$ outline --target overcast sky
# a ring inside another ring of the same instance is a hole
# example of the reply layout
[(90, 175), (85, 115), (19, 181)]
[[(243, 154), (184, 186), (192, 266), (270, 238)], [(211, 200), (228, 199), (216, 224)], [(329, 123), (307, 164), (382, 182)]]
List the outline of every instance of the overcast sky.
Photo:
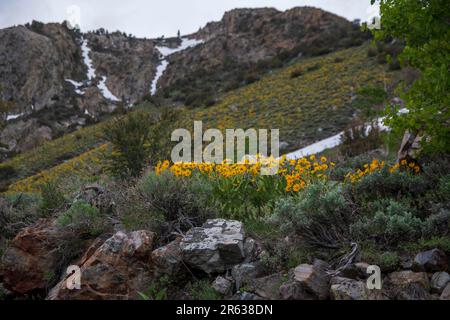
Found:
[(204, 26), (207, 22), (220, 20), (224, 12), (233, 8), (254, 7), (274, 7), (280, 10), (285, 10), (293, 7), (307, 5), (321, 8), (352, 20), (359, 18), (366, 21), (375, 14), (370, 5), (370, 0), (0, 0), (0, 28), (26, 23), (35, 20), (46, 22), (61, 22), (71, 17), (76, 19), (78, 8), (81, 31), (93, 30), (102, 27), (111, 31), (120, 30), (141, 37), (154, 38), (162, 35), (173, 36), (180, 30), (182, 34), (187, 34), (197, 31), (199, 27)]

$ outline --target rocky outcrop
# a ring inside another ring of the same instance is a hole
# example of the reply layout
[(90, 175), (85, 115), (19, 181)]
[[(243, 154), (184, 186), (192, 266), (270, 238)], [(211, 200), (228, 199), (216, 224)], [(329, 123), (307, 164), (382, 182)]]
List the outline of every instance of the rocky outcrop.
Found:
[[(117, 32), (113, 33), (97, 32), (82, 34), (76, 30), (69, 29), (66, 24), (34, 22), (25, 26), (18, 26), (0, 30), (0, 100), (12, 102), (6, 116), (6, 127), (0, 134), (0, 142), (9, 148), (3, 152), (9, 154), (30, 149), (47, 140), (73, 130), (97, 120), (114, 111), (118, 105), (126, 105), (136, 103), (149, 93), (159, 60), (159, 53), (155, 48), (153, 40), (139, 39)], [(11, 137), (11, 132), (17, 133), (15, 137)]]
[(324, 300), (328, 298), (329, 294), (329, 285), (330, 277), (326, 271), (330, 268), (324, 261), (316, 260), (313, 265), (303, 264), (296, 267), (293, 271), (291, 279), (280, 288), (280, 293), (284, 300), (311, 300), (315, 299)]
[(280, 288), (282, 284), (286, 282), (288, 276), (281, 273), (277, 273), (272, 275), (260, 278), (253, 279), (248, 286), (249, 290), (258, 296), (265, 299), (274, 300), (279, 300), (281, 297), (280, 292)]
[(448, 259), (446, 255), (442, 250), (438, 249), (433, 249), (431, 250), (425, 251), (418, 254), (416, 256), (413, 263), (413, 270), (418, 271), (435, 272), (439, 271), (446, 270), (448, 266)]
[(264, 265), (259, 261), (249, 263), (245, 263), (234, 266), (231, 271), (231, 275), (235, 281), (237, 290), (240, 290), (240, 288), (249, 284), (252, 280), (266, 275), (266, 271)]
[[(160, 46), (174, 49), (179, 43), (179, 38), (159, 39), (141, 39), (119, 32), (109, 33), (103, 29), (83, 34), (62, 24), (54, 23), (44, 24), (39, 22), (0, 30), (0, 100), (10, 102), (14, 105), (8, 113), (7, 131), (14, 132), (18, 130), (17, 121), (37, 121), (36, 129), (41, 131), (35, 140), (32, 134), (19, 130), (19, 138), (11, 139), (9, 134), (0, 134), (0, 143), (9, 146), (5, 152), (7, 156), (33, 147), (42, 142), (101, 119), (117, 109), (141, 101), (150, 94), (155, 78), (164, 97), (168, 96), (188, 104), (193, 98), (204, 103), (215, 103), (207, 95), (238, 87), (256, 79), (274, 66), (281, 66), (297, 56), (315, 55), (362, 43), (367, 37), (359, 31), (359, 27), (343, 18), (316, 8), (300, 7), (283, 12), (273, 9), (238, 9), (227, 12), (221, 21), (210, 23), (185, 39), (198, 40), (204, 43), (177, 52), (166, 58), (168, 66), (161, 78), (156, 78), (157, 68), (162, 66)], [(173, 92), (180, 97), (172, 97)]]
[(83, 258), (80, 264), (81, 276), (80, 283), (82, 287), (78, 290), (69, 290), (67, 284), (67, 278), (64, 278), (49, 294), (48, 299), (57, 300), (120, 300), (137, 299), (140, 292), (147, 290), (151, 283), (153, 276), (151, 256), (155, 234), (147, 231), (137, 231), (126, 234), (122, 232), (117, 233), (106, 241), (88, 257)]
[(368, 289), (365, 281), (361, 281), (340, 277), (335, 277), (331, 279), (330, 295), (333, 300), (384, 300), (388, 298), (383, 295), (382, 291), (376, 290), (370, 290)]
[(4, 130), (0, 132), (0, 142), (6, 146), (5, 152), (11, 151), (22, 152), (33, 148), (47, 141), (53, 140), (53, 132), (51, 128), (44, 125), (40, 125), (37, 119), (30, 119), (25, 121), (19, 120), (6, 126)]
[(244, 232), (242, 222), (219, 219), (207, 221), (202, 227), (190, 229), (182, 240), (180, 244), (183, 259), (190, 267), (202, 270), (207, 273), (216, 273), (223, 272), (244, 260), (245, 256), (244, 247)]
[(223, 296), (228, 296), (232, 291), (232, 285), (231, 281), (221, 276), (218, 276), (212, 284), (212, 288), (218, 293)]
[(33, 226), (26, 228), (19, 232), (12, 241), (2, 257), (1, 272), (3, 275), (3, 283), (6, 288), (18, 294), (24, 294), (41, 291), (47, 289), (57, 274), (54, 274), (60, 265), (61, 254), (60, 249), (62, 245), (63, 231), (57, 224), (49, 220), (42, 220)]
[(219, 79), (223, 80), (228, 77), (237, 80), (243, 76), (242, 71), (252, 65), (276, 59), (292, 58), (301, 55), (315, 55), (319, 53), (330, 52), (339, 47), (347, 47), (361, 42), (364, 36), (354, 24), (338, 16), (319, 9), (308, 7), (300, 7), (282, 12), (272, 8), (246, 9), (236, 9), (225, 13), (221, 21), (209, 23), (190, 37), (204, 40), (204, 44), (173, 55), (169, 57), (170, 63), (159, 84), (163, 90), (178, 82), (190, 81), (189, 76), (199, 73), (212, 79)]
[(167, 275), (171, 277), (179, 277), (183, 275), (187, 270), (187, 269), (183, 262), (182, 257), (182, 252), (180, 248), (181, 238), (179, 238), (163, 247), (157, 249), (152, 252), (152, 260), (155, 266), (156, 273), (162, 275)]
[(106, 84), (109, 90), (118, 98), (134, 104), (150, 93), (151, 84), (156, 74), (156, 67), (159, 62), (159, 52), (155, 49), (154, 40), (142, 39), (128, 36), (120, 32), (108, 33), (104, 33), (97, 31), (85, 35), (91, 49), (91, 54), (94, 68), (96, 69), (97, 77), (106, 77)]
[(415, 272), (407, 270), (408, 271), (402, 271), (391, 273), (387, 278), (383, 285), (387, 293), (391, 299), (400, 300), (431, 300), (430, 289), (430, 283), (427, 274), (424, 272)]
[(444, 291), (445, 287), (450, 283), (450, 275), (446, 272), (437, 272), (432, 275), (430, 286), (431, 285), (432, 292), (440, 294)]

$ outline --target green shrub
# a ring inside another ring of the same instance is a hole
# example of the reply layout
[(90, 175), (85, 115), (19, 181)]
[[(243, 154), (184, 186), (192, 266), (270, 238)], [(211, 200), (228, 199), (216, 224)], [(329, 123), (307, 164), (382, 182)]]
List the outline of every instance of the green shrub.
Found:
[(144, 111), (139, 111), (133, 112), (124, 117), (120, 117), (116, 118), (108, 124), (104, 130), (104, 138), (111, 143), (113, 149), (110, 157), (109, 166), (110, 171), (116, 176), (121, 178), (134, 177), (139, 176), (144, 168), (150, 164), (154, 164), (158, 161), (165, 158), (169, 153), (169, 144), (170, 138), (169, 131), (170, 127), (169, 122), (174, 120), (175, 116), (175, 110), (164, 109), (160, 114), (154, 114)]
[(438, 183), (437, 194), (438, 197), (442, 202), (450, 203), (450, 175), (446, 175), (446, 176), (441, 177)]
[(204, 279), (206, 280), (201, 280), (194, 283), (190, 283), (187, 285), (187, 289), (191, 298), (194, 300), (218, 300), (221, 298), (220, 294), (215, 291), (212, 287), (208, 280)]
[(45, 216), (50, 216), (58, 210), (62, 208), (66, 204), (66, 200), (63, 193), (56, 183), (48, 183), (43, 185), (41, 189), (42, 199), (41, 210)]
[(393, 200), (379, 202), (376, 206), (385, 205), (383, 209), (378, 209), (373, 216), (366, 216), (350, 226), (350, 231), (352, 235), (353, 239), (363, 240), (374, 239), (379, 243), (390, 244), (396, 244), (402, 241), (412, 240), (420, 238), (424, 223), (411, 212), (411, 208), (403, 203)]
[(346, 192), (359, 204), (369, 201), (373, 201), (385, 198), (399, 198), (403, 197), (416, 198), (426, 193), (430, 189), (432, 188), (432, 182), (423, 175), (414, 175), (407, 172), (397, 172), (391, 173), (386, 169), (381, 170), (383, 171), (373, 173), (365, 176), (360, 180), (354, 184), (350, 184), (346, 185)]
[(441, 209), (441, 211), (435, 214), (430, 215), (426, 220), (423, 227), (423, 236), (426, 238), (430, 238), (437, 235), (449, 235), (450, 225), (450, 209)]
[(162, 276), (151, 284), (151, 285), (147, 292), (143, 293), (139, 292), (140, 297), (144, 300), (156, 300), (158, 301), (163, 300), (167, 300), (168, 296), (167, 295), (167, 291), (168, 284), (169, 286), (171, 282), (168, 276)]
[(442, 250), (448, 254), (450, 254), (450, 236), (448, 235), (446, 236), (434, 236), (430, 238), (426, 239), (421, 239), (418, 241), (403, 243), (401, 246), (402, 249), (409, 252), (418, 252), (432, 249), (437, 248)]
[(294, 70), (293, 70), (290, 75), (290, 77), (294, 79), (295, 78), (297, 78), (303, 75), (303, 69), (298, 68)]
[(84, 235), (95, 237), (100, 235), (106, 231), (108, 227), (106, 220), (100, 213), (98, 209), (83, 201), (78, 201), (73, 203), (69, 210), (62, 214), (58, 219), (58, 223), (63, 227), (69, 228), (73, 230), (81, 237)]
[(394, 251), (386, 251), (377, 247), (377, 246), (370, 242), (361, 242), (361, 256), (362, 260), (370, 264), (378, 265), (382, 271), (382, 272), (386, 272), (395, 271), (398, 267), (400, 261), (399, 254)]
[(348, 224), (350, 220), (351, 211), (347, 202), (343, 196), (339, 184), (335, 184), (330, 182), (319, 181), (309, 185), (300, 193), (296, 196), (282, 199), (276, 202), (273, 215), (268, 219), (272, 222), (281, 227), (283, 231), (289, 234), (296, 234), (300, 236), (309, 244), (316, 247), (333, 248), (337, 248), (346, 240), (348, 233)]
[(206, 182), (193, 176), (191, 179), (183, 179), (175, 176), (169, 172), (164, 172), (159, 175), (152, 172), (142, 178), (138, 185), (138, 188), (142, 196), (142, 200), (153, 212), (163, 215), (165, 221), (183, 230), (191, 229), (189, 228), (203, 224), (207, 219), (216, 216), (210, 205), (211, 186)]
[(41, 210), (39, 210), (41, 206), (41, 199), (39, 195), (31, 194), (11, 194), (7, 195), (0, 195), (0, 238), (3, 237), (7, 239), (14, 237), (21, 229), (34, 223), (41, 218), (43, 218)]

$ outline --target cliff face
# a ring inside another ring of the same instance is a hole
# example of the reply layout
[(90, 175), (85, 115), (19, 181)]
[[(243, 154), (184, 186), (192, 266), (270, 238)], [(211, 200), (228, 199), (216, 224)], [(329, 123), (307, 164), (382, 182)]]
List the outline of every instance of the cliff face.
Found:
[(127, 105), (135, 103), (150, 92), (150, 84), (155, 75), (159, 57), (152, 40), (133, 38), (118, 32), (110, 34), (103, 32), (83, 34), (69, 29), (63, 24), (42, 24), (34, 21), (31, 25), (14, 27), (0, 30), (0, 100), (9, 102), (9, 111), (3, 114), (4, 128), (0, 130), (0, 144), (2, 153), (19, 152), (31, 148), (40, 143), (94, 121), (114, 111), (118, 105)]
[(226, 13), (221, 21), (209, 23), (197, 32), (182, 39), (138, 39), (119, 32), (109, 33), (103, 30), (84, 34), (67, 28), (65, 24), (43, 24), (39, 22), (0, 30), (0, 101), (7, 101), (9, 108), (8, 112), (0, 111), (0, 153), (9, 154), (29, 149), (45, 141), (95, 121), (112, 112), (119, 106), (127, 106), (139, 102), (152, 91), (160, 95), (189, 105), (213, 103), (220, 92), (236, 88), (258, 78), (262, 73), (280, 66), (298, 56), (319, 54), (361, 43), (365, 36), (349, 21), (318, 9), (304, 7), (281, 12), (274, 9), (237, 9)]
[[(239, 86), (247, 82), (246, 77), (254, 79), (262, 72), (273, 67), (279, 67), (291, 59), (299, 56), (318, 55), (354, 45), (361, 44), (368, 36), (359, 31), (359, 27), (343, 18), (316, 8), (302, 7), (282, 12), (275, 9), (266, 8), (262, 9), (237, 9), (226, 13), (221, 21), (210, 23), (196, 33), (191, 35), (192, 38), (204, 40), (203, 44), (187, 50), (169, 56), (170, 63), (159, 84), (162, 89), (167, 88), (169, 92), (175, 86), (181, 89), (188, 86), (186, 93), (211, 89), (212, 93)], [(207, 85), (214, 84), (212, 88), (205, 87), (205, 83), (198, 83), (190, 75), (201, 75), (207, 79)], [(198, 86), (203, 86), (202, 90)]]

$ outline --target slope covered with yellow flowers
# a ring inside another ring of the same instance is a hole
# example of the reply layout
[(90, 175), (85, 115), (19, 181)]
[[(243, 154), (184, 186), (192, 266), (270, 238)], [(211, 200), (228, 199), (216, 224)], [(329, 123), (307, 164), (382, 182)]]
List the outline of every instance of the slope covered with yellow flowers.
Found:
[[(368, 45), (344, 50), (327, 55), (298, 61), (287, 67), (274, 71), (256, 82), (223, 95), (213, 107), (193, 109), (182, 108), (175, 127), (193, 130), (193, 121), (203, 121), (205, 130), (209, 128), (218, 128), (222, 130), (228, 128), (253, 128), (280, 129), (280, 140), (289, 143), (289, 150), (297, 149), (340, 132), (351, 120), (355, 112), (355, 106), (351, 103), (360, 89), (370, 87), (387, 87), (397, 75), (386, 70), (386, 66), (378, 64), (376, 60), (367, 56)], [(103, 144), (102, 133), (105, 122), (80, 130), (45, 144), (33, 150), (26, 152), (0, 164), (2, 168), (10, 167), (14, 172), (8, 183), (14, 183), (13, 190), (21, 190), (22, 181), (14, 182), (24, 178), (31, 191), (35, 181), (39, 181), (43, 170), (45, 175), (52, 176), (54, 170), (60, 171), (62, 162), (74, 157), (73, 161), (77, 162), (84, 153)], [(63, 164), (62, 167), (68, 169), (67, 165)], [(168, 135), (167, 142), (171, 141)]]

